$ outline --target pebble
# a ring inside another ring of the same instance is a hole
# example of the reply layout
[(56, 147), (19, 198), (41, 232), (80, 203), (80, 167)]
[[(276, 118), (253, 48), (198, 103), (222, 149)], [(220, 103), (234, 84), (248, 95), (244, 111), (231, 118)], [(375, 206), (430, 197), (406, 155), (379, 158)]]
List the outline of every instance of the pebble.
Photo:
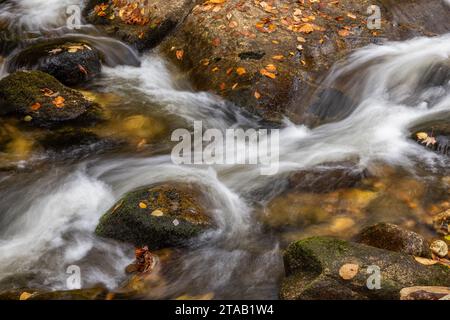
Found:
[(430, 245), (430, 249), (433, 253), (441, 258), (443, 258), (447, 256), (448, 254), (448, 246), (444, 241), (440, 240), (436, 240)]

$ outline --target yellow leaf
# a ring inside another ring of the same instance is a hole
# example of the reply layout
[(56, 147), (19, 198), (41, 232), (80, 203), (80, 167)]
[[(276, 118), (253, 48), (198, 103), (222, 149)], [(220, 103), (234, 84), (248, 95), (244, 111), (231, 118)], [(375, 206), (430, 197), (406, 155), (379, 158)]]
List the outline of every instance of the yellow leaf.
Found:
[(424, 132), (420, 132), (416, 134), (417, 139), (422, 140), (424, 140), (428, 138), (428, 134)]
[(276, 55), (271, 58), (274, 60), (280, 61), (284, 59), (284, 56), (282, 55)]
[(141, 202), (140, 201), (139, 206), (141, 209), (146, 209), (147, 208), (147, 204), (143, 202)]
[(313, 25), (309, 23), (306, 23), (304, 24), (300, 27), (298, 31), (303, 33), (307, 33), (307, 34), (312, 32), (314, 31), (314, 27)]
[(165, 214), (160, 210), (154, 210), (151, 214), (152, 216), (159, 217), (163, 216)]
[(26, 292), (24, 292), (20, 295), (19, 300), (28, 300), (32, 295), (33, 294)]
[(270, 72), (276, 72), (277, 70), (276, 66), (272, 64), (270, 64), (266, 66), (265, 69)]

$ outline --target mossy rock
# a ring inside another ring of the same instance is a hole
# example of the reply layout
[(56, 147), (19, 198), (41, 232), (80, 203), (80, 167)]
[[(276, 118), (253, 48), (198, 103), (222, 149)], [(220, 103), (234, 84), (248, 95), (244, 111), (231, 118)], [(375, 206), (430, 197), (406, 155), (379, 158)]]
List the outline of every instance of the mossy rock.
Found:
[(12, 115), (19, 117), (33, 125), (38, 126), (53, 126), (70, 122), (79, 122), (83, 125), (102, 120), (101, 109), (98, 105), (85, 99), (81, 93), (65, 86), (52, 76), (40, 71), (19, 71), (8, 76), (0, 81), (0, 115)]
[(138, 246), (146, 245), (151, 249), (185, 245), (188, 240), (197, 236), (213, 225), (211, 219), (205, 212), (205, 208), (202, 197), (194, 186), (179, 186), (168, 183), (166, 184), (142, 188), (127, 194), (102, 217), (95, 233), (100, 236), (134, 244)]
[(101, 287), (93, 288), (73, 290), (61, 291), (50, 291), (46, 292), (38, 290), (31, 289), (27, 289), (8, 291), (0, 293), (0, 300), (20, 300), (20, 298), (23, 293), (27, 293), (25, 300), (105, 300), (108, 293), (107, 289)]
[[(369, 246), (326, 237), (314, 237), (292, 243), (284, 253), (284, 258), (286, 277), (282, 283), (280, 291), (280, 298), (287, 300), (344, 299), (400, 299), (400, 289), (415, 286), (450, 286), (450, 268), (439, 264), (426, 266), (419, 263), (411, 256), (401, 253), (376, 248)], [(369, 266), (377, 266), (380, 270), (381, 278), (380, 289), (369, 289), (367, 285), (368, 279), (373, 273), (369, 272)], [(340, 275), (341, 268), (347, 264), (354, 264), (358, 266), (358, 270), (352, 278), (345, 280)]]
[(423, 236), (411, 231), (403, 229), (396, 225), (388, 223), (380, 223), (363, 229), (355, 238), (356, 242), (379, 248), (397, 252), (402, 252), (411, 255), (430, 258), (431, 254), (428, 241)]
[(12, 58), (8, 63), (7, 70), (11, 73), (23, 69), (33, 69), (42, 71), (53, 76), (67, 86), (82, 84), (96, 77), (101, 71), (101, 58), (99, 52), (94, 48), (86, 43), (78, 42), (69, 42), (64, 39), (35, 44), (23, 50)]

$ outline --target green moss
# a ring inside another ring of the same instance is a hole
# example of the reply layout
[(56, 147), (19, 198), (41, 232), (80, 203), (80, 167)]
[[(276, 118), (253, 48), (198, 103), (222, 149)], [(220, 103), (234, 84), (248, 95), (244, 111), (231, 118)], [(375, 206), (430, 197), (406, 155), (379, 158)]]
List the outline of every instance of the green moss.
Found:
[[(165, 184), (155, 187), (142, 188), (127, 194), (101, 218), (96, 230), (96, 235), (131, 243), (138, 246), (148, 245), (151, 249), (182, 245), (188, 240), (197, 236), (207, 228), (211, 226), (210, 218), (205, 215), (203, 210), (192, 193), (177, 187)], [(156, 209), (160, 212), (159, 216), (151, 215)]]

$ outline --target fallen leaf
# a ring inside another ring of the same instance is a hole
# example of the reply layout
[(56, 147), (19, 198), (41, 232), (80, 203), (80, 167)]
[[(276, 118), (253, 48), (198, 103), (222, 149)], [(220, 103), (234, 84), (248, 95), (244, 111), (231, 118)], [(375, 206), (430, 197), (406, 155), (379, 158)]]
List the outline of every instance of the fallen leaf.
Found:
[(78, 64), (78, 69), (79, 67), (80, 72), (86, 75), (88, 75), (88, 72), (87, 71), (82, 65)]
[(257, 91), (255, 91), (254, 96), (258, 101), (261, 97), (261, 94)]
[(309, 23), (306, 23), (302, 25), (298, 30), (298, 31), (304, 33), (308, 33), (306, 34), (313, 32), (315, 30), (313, 25)]
[(33, 294), (26, 292), (24, 292), (20, 295), (19, 300), (23, 301), (24, 300), (28, 300), (32, 295)]
[(41, 93), (42, 92), (44, 96), (48, 97), (52, 97), (54, 94), (54, 93), (51, 89), (47, 88), (43, 88), (45, 89), (41, 89)]
[(265, 69), (270, 72), (276, 72), (277, 70), (276, 66), (272, 64), (270, 64), (266, 66)]
[(244, 75), (245, 73), (246, 75), (246, 69), (242, 67), (238, 67), (236, 70), (237, 74), (240, 76)]
[(34, 111), (36, 111), (40, 109), (41, 108), (41, 104), (38, 102), (36, 103), (31, 106), (31, 110)]
[(348, 36), (350, 33), (347, 29), (342, 29), (338, 31), (339, 36), (344, 37)]
[(176, 52), (176, 56), (178, 60), (182, 60), (184, 56), (184, 50), (177, 50)]
[(154, 210), (151, 214), (151, 215), (156, 217), (160, 217), (164, 215), (163, 211), (159, 210)]
[(284, 59), (284, 56), (282, 55), (276, 55), (271, 58), (274, 60), (280, 61)]
[(141, 209), (146, 209), (148, 207), (146, 203), (142, 202), (141, 203), (140, 201), (139, 206)]
[(57, 108), (60, 108), (64, 107), (65, 103), (63, 102), (65, 102), (65, 98), (61, 96), (59, 96), (55, 98), (52, 102)]
[(415, 260), (421, 264), (424, 265), (428, 266), (433, 265), (438, 263), (438, 261), (430, 259), (419, 257), (414, 257)]
[(342, 266), (339, 271), (339, 275), (345, 280), (350, 280), (354, 278), (358, 273), (359, 269), (359, 265), (355, 264), (346, 264)]
[(269, 78), (274, 79), (276, 78), (276, 75), (273, 73), (272, 73), (265, 69), (261, 69), (260, 72), (263, 75)]
[(424, 140), (428, 138), (428, 134), (424, 132), (420, 132), (416, 134), (417, 139), (422, 140)]

